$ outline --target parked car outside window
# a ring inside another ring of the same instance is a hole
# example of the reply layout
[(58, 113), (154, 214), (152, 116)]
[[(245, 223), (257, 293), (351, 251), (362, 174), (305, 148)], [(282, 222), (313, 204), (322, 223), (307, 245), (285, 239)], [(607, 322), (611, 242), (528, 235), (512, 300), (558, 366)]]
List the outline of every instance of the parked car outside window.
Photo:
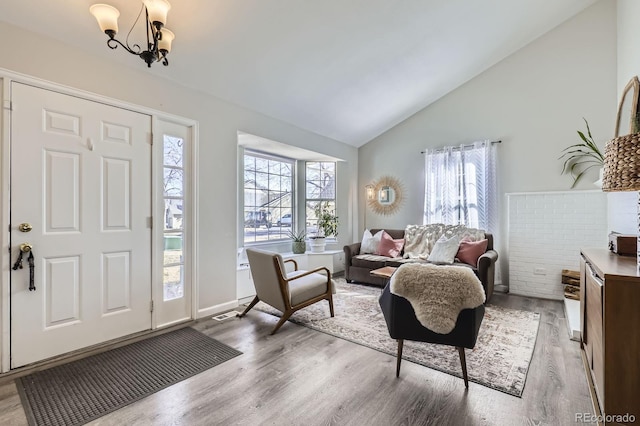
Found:
[(285, 214), (278, 220), (277, 225), (278, 226), (282, 227), (283, 226), (288, 227), (292, 226), (292, 215), (290, 214)]

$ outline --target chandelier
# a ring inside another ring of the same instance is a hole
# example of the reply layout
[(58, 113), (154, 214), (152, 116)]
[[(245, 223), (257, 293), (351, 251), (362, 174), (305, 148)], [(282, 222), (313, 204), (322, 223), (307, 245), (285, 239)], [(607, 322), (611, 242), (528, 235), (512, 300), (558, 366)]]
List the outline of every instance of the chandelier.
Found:
[[(127, 51), (132, 54), (139, 56), (150, 67), (153, 62), (161, 62), (164, 66), (168, 65), (167, 56), (171, 49), (171, 44), (175, 37), (173, 33), (164, 27), (167, 17), (167, 13), (171, 7), (167, 0), (142, 0), (143, 5), (140, 14), (145, 10), (147, 46), (145, 51), (137, 44), (129, 45), (128, 36), (124, 44), (115, 38), (118, 31), (118, 18), (120, 13), (115, 7), (105, 4), (95, 4), (90, 7), (90, 13), (96, 18), (101, 30), (108, 35), (107, 45), (112, 49), (116, 49), (120, 45)], [(141, 16), (139, 15), (128, 34), (130, 34)]]

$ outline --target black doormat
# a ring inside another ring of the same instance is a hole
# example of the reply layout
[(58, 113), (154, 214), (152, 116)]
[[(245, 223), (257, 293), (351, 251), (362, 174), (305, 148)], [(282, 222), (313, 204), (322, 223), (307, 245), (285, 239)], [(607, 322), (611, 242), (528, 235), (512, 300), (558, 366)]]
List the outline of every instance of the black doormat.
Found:
[(242, 353), (187, 326), (178, 330), (140, 341), (83, 359), (41, 371), (16, 379), (16, 383), (28, 421), (30, 425), (81, 425), (143, 398), (162, 389), (199, 373), (241, 354)]

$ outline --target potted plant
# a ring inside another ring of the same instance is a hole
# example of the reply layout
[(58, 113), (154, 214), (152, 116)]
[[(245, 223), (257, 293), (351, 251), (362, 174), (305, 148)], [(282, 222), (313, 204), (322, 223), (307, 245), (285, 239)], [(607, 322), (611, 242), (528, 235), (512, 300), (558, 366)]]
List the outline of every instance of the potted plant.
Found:
[(586, 124), (588, 138), (582, 131), (576, 131), (583, 142), (578, 144), (571, 145), (563, 150), (563, 155), (558, 159), (564, 159), (562, 174), (569, 173), (573, 176), (574, 181), (571, 187), (573, 189), (584, 174), (590, 169), (594, 167), (602, 168), (604, 161), (604, 156), (600, 151), (593, 139), (587, 120), (583, 118)]
[(318, 219), (317, 222), (317, 230), (315, 235), (311, 237), (311, 252), (323, 252), (326, 244), (326, 237), (337, 236), (338, 234), (337, 228), (338, 228), (339, 221), (334, 211), (329, 208), (328, 202), (323, 206), (322, 202), (316, 206), (315, 212)]
[(287, 233), (288, 237), (292, 239), (292, 252), (295, 254), (301, 254), (305, 253), (306, 249), (306, 244), (305, 240), (306, 236), (306, 232), (303, 230), (297, 233), (293, 232), (293, 230), (289, 230)]

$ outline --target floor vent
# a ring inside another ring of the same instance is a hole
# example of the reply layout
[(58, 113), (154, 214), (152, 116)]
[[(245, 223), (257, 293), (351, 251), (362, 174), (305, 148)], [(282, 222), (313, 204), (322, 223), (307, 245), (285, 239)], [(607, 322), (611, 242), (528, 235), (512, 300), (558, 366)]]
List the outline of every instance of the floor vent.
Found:
[(237, 311), (231, 311), (212, 317), (212, 319), (219, 321), (223, 321), (227, 319), (235, 317), (237, 315), (241, 313)]

